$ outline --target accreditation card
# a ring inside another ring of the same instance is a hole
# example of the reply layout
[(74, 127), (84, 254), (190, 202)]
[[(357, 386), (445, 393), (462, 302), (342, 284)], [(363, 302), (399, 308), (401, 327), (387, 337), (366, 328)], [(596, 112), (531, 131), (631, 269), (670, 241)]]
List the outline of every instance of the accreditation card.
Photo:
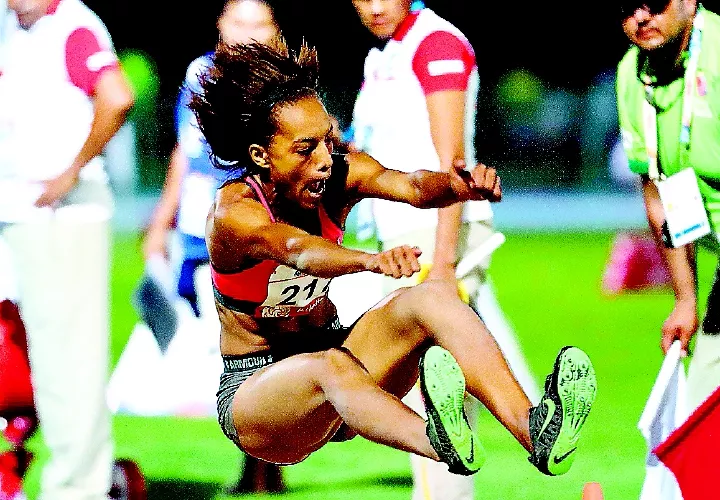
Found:
[(656, 181), (657, 188), (663, 205), (671, 245), (676, 248), (692, 242), (709, 233), (711, 230), (707, 214), (705, 210), (695, 173), (692, 168), (687, 168), (663, 180)]

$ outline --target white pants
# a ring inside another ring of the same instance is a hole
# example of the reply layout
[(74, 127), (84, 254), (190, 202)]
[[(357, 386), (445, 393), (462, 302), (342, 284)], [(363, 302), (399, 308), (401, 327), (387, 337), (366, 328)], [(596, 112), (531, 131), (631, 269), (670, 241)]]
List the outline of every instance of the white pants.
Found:
[(110, 417), (106, 402), (106, 386), (109, 364), (109, 220), (112, 208), (110, 192), (105, 184), (94, 182), (81, 182), (61, 207), (24, 222), (0, 223), (0, 232), (10, 249), (18, 284), (20, 309), (27, 333), (34, 396), (42, 434), (51, 454), (42, 474), (41, 500), (105, 500), (110, 489), (113, 460)]
[(687, 392), (688, 404), (688, 408), (692, 412), (720, 387), (720, 335), (709, 335), (699, 332), (697, 335), (693, 353), (688, 370)]
[[(516, 340), (514, 334), (496, 300), (487, 273), (490, 262), (490, 257), (463, 279), (462, 283), (470, 298), (470, 304), (483, 319), (486, 325), (495, 338), (511, 369), (532, 402), (536, 404), (540, 396), (537, 384), (529, 369)], [(413, 473), (413, 500), (472, 500), (474, 496), (474, 477), (451, 474), (444, 463), (438, 462), (415, 455), (410, 455)], [(458, 241), (458, 256), (459, 260), (490, 237), (495, 232), (491, 221), (462, 223)], [(435, 227), (427, 230), (408, 233), (382, 243), (384, 250), (405, 244), (419, 247), (423, 252), (419, 260), (424, 265), (432, 262), (435, 239)], [(426, 414), (417, 384), (403, 400), (409, 406), (425, 418)], [(401, 287), (417, 284), (415, 277), (396, 279), (389, 278), (384, 281), (384, 292), (388, 293)], [(465, 406), (471, 426), (475, 428), (480, 404), (474, 397), (468, 396)]]

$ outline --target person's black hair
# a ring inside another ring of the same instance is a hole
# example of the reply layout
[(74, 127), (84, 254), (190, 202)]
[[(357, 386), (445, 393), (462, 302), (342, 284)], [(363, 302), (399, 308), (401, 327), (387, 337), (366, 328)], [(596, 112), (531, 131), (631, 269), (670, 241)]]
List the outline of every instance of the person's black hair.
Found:
[(192, 95), (189, 106), (196, 116), (200, 129), (212, 151), (213, 161), (217, 167), (227, 171), (239, 168), (256, 169), (249, 156), (249, 145), (256, 144), (266, 147), (277, 128), (277, 110), (284, 105), (294, 103), (307, 96), (317, 96), (319, 66), (316, 50), (303, 43), (297, 53), (289, 49), (283, 37), (279, 36), (269, 44), (254, 43), (229, 45), (220, 43), (216, 50), (211, 67), (200, 76), (201, 91)]

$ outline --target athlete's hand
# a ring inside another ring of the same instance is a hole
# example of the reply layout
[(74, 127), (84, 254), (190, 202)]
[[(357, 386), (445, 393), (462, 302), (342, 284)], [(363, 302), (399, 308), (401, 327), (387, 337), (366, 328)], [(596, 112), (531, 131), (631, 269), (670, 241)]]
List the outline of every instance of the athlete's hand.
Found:
[(695, 333), (697, 332), (699, 325), (695, 301), (678, 301), (670, 315), (664, 323), (662, 327), (662, 333), (661, 348), (665, 354), (675, 340), (680, 340), (682, 353), (684, 356), (689, 354), (689, 343)]
[(458, 159), (453, 162), (453, 166), (450, 170), (451, 182), (451, 186), (458, 197), (459, 201), (476, 200), (488, 200), (492, 202), (500, 201), (502, 196), (501, 182), (496, 170), (481, 163), (475, 166), (471, 171), (467, 171), (464, 160)]
[(367, 264), (367, 270), (395, 278), (408, 277), (420, 271), (421, 268), (418, 259), (422, 252), (418, 247), (412, 247), (407, 245), (403, 245), (372, 255)]

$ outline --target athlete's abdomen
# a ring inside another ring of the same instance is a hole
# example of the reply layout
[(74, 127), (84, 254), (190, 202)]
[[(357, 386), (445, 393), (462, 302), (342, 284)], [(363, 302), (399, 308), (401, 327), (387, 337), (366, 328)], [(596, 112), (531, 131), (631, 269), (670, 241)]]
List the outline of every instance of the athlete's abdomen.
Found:
[(218, 303), (217, 307), (221, 326), (220, 347), (221, 353), (225, 355), (239, 355), (268, 349), (271, 343), (281, 342), (286, 343), (290, 342), (292, 337), (297, 337), (297, 341), (302, 342), (303, 331), (320, 328), (338, 315), (335, 306), (329, 298), (325, 297), (309, 314), (302, 316), (297, 316), (286, 318), (255, 318), (247, 314), (241, 313), (225, 307)]

